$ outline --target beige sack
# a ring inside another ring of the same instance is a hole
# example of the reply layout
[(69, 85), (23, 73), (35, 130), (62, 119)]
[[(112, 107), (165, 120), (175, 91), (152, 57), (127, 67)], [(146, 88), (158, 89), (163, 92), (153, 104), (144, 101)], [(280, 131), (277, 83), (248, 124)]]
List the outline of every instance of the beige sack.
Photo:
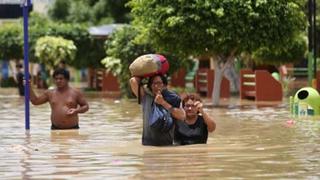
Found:
[(144, 55), (139, 57), (132, 62), (129, 67), (129, 69), (131, 73), (132, 76), (145, 76), (146, 74), (150, 74), (158, 71), (159, 70), (159, 66), (155, 60), (153, 59), (153, 55), (149, 54), (148, 55)]

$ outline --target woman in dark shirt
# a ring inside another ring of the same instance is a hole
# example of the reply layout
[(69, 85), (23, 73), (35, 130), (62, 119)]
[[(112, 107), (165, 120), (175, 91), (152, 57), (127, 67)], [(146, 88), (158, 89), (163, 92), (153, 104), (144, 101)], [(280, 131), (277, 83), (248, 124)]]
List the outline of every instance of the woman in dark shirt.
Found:
[(208, 136), (208, 132), (213, 132), (217, 126), (214, 121), (203, 109), (203, 105), (200, 98), (197, 94), (186, 94), (182, 96), (182, 104), (184, 109), (186, 113), (186, 117), (185, 121), (175, 121), (174, 143), (178, 145), (201, 144), (206, 144)]

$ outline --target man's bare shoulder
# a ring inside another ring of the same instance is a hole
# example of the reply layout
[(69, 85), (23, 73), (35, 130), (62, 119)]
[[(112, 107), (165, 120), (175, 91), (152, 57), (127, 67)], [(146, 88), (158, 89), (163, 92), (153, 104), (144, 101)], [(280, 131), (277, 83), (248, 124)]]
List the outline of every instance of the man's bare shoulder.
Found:
[(83, 94), (81, 90), (77, 88), (71, 87), (70, 88), (71, 92), (74, 93), (78, 95), (82, 95)]
[(56, 89), (54, 88), (51, 88), (44, 90), (43, 94), (46, 96), (50, 99), (50, 97), (53, 97), (56, 92)]

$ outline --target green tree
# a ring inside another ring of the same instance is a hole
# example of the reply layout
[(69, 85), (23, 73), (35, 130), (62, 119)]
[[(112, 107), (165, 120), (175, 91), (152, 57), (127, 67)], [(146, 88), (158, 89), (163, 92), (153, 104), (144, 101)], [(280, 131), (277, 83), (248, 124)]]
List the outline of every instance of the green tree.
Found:
[(69, 11), (71, 2), (74, 2), (70, 0), (55, 0), (52, 6), (49, 8), (48, 13), (50, 17), (54, 20), (58, 21), (62, 21), (66, 20), (66, 16), (67, 18), (70, 14), (70, 12)]
[(15, 59), (19, 59), (23, 58), (23, 40), (22, 27), (20, 24), (16, 23), (5, 23), (7, 24), (0, 25), (0, 59), (8, 59), (6, 60)]
[(91, 37), (88, 31), (88, 26), (84, 24), (76, 23), (69, 23), (53, 22), (49, 19), (36, 13), (32, 13), (30, 17), (29, 29), (30, 29), (29, 33), (30, 49), (30, 60), (36, 62), (40, 62), (35, 55), (35, 46), (36, 42), (40, 37), (47, 36), (59, 36), (69, 40), (73, 41), (77, 48), (75, 59), (78, 61), (72, 61), (70, 65), (76, 68), (91, 67), (102, 67), (100, 60), (105, 56), (104, 43), (104, 39), (95, 39)]
[(159, 0), (132, 0), (128, 3), (132, 9), (132, 14), (134, 21), (134, 25), (141, 29), (141, 33), (137, 39), (140, 41), (149, 41), (153, 46), (168, 52), (173, 52), (188, 55), (208, 55), (214, 60), (215, 70), (215, 78), (213, 96), (213, 104), (218, 106), (220, 94), (220, 86), (222, 78), (222, 74), (227, 64), (233, 63), (235, 57), (244, 51), (250, 54), (261, 47), (267, 47), (271, 49), (276, 49), (290, 44), (296, 35), (305, 31), (306, 23), (303, 10), (298, 2), (294, 0), (280, 0), (276, 1), (270, 0), (235, 0), (231, 1), (227, 0), (181, 0), (177, 1)]
[(63, 39), (65, 38), (59, 37), (46, 36), (38, 39), (36, 43), (35, 50), (35, 55), (40, 61), (41, 62), (48, 66), (52, 68), (54, 68), (63, 60), (70, 63), (70, 62), (74, 60), (75, 54), (77, 49), (73, 42), (74, 41)]
[(301, 60), (305, 57), (306, 57), (307, 49), (307, 38), (304, 34), (300, 34), (302, 35), (297, 36), (291, 43), (286, 46), (277, 48), (260, 47), (259, 49), (252, 53), (252, 58), (255, 59), (256, 63), (259, 64), (265, 64), (280, 65), (287, 62), (289, 63), (302, 61)]
[(100, 0), (96, 1), (92, 0), (88, 1), (89, 0), (77, 0), (73, 1), (67, 0), (56, 0), (49, 10), (49, 15), (53, 20), (57, 20), (65, 22), (86, 23), (91, 24), (127, 23), (130, 21), (130, 15), (129, 17), (130, 9), (124, 5), (129, 1), (127, 0)]
[(77, 48), (76, 57), (74, 58), (78, 61), (72, 61), (70, 65), (77, 68), (88, 67), (102, 67), (100, 60), (105, 56), (104, 45), (104, 39), (95, 39), (91, 37), (88, 31), (88, 27), (86, 25), (75, 23), (72, 24), (68, 23), (50, 23), (46, 31), (46, 34), (52, 36), (60, 36), (66, 39), (73, 41)]
[(92, 11), (88, 4), (86, 2), (78, 1), (72, 1), (72, 2), (69, 9), (69, 14), (66, 18), (66, 22), (79, 23), (87, 23), (93, 21), (94, 23), (94, 20), (92, 16)]
[(44, 36), (49, 35), (49, 25), (51, 22), (47, 17), (33, 12), (30, 14), (29, 23), (29, 58), (31, 62), (38, 62), (38, 60), (36, 56), (35, 55), (35, 47), (36, 43), (39, 38)]
[(113, 73), (118, 78), (120, 85), (121, 94), (128, 97), (132, 97), (128, 83), (130, 77), (129, 66), (132, 62), (135, 59), (141, 55), (146, 54), (152, 53), (155, 51), (147, 44), (137, 44), (134, 40), (138, 33), (134, 28), (128, 26), (120, 29), (113, 33), (110, 39), (106, 40), (106, 52), (107, 56), (101, 61), (105, 66), (107, 70)]
[[(129, 65), (138, 57), (145, 54), (159, 53), (159, 51), (157, 51), (148, 43), (141, 44), (136, 42), (135, 39), (140, 32), (131, 26), (126, 26), (120, 29), (113, 33), (110, 39), (106, 40), (106, 52), (107, 56), (100, 62), (105, 66), (107, 70), (113, 73), (118, 79), (120, 84), (121, 94), (127, 97), (132, 97), (132, 96), (128, 82), (131, 75), (129, 71)], [(169, 76), (181, 67), (189, 68), (191, 65), (191, 60), (186, 58), (175, 55), (163, 52), (159, 54), (161, 54), (165, 56), (169, 62), (170, 66), (168, 74)]]
[(114, 18), (114, 23), (129, 23), (130, 21), (130, 17), (129, 12), (130, 14), (130, 9), (124, 5), (129, 1), (127, 0), (116, 0), (118, 1), (112, 0), (99, 0), (95, 5), (93, 11), (94, 9), (94, 14), (96, 15), (96, 19), (100, 20), (106, 17), (112, 17), (113, 20)]

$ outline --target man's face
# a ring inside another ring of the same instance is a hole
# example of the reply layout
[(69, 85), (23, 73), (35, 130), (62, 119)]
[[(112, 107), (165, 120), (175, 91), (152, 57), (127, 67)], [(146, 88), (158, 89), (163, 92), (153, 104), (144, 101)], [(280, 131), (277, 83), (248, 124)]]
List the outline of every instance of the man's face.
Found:
[(57, 87), (58, 88), (62, 88), (67, 86), (68, 82), (68, 80), (61, 74), (59, 74), (54, 77), (54, 81)]
[(160, 93), (164, 88), (165, 87), (163, 82), (161, 78), (162, 77), (156, 76), (153, 80), (151, 86), (151, 87), (153, 94), (157, 94), (160, 90)]

